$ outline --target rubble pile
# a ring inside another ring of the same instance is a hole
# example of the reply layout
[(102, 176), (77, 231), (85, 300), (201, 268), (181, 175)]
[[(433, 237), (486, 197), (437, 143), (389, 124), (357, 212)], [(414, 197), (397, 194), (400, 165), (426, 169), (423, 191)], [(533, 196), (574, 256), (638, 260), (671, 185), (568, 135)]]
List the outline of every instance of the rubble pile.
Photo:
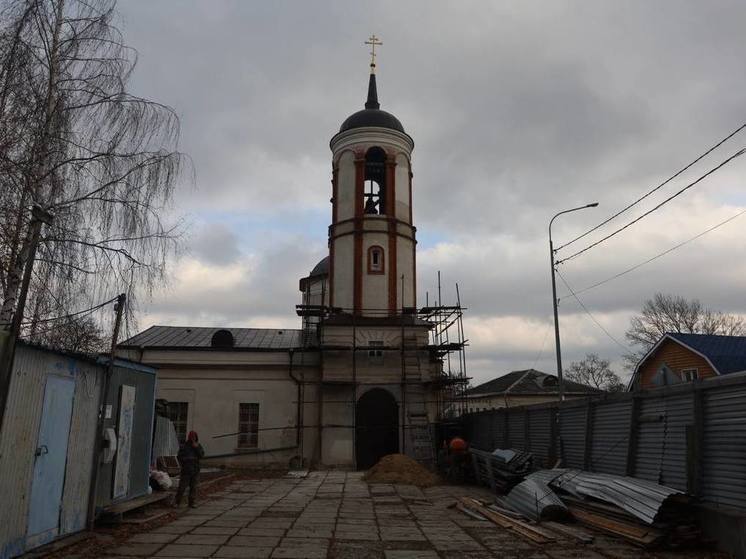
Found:
[(370, 483), (390, 483), (414, 485), (421, 488), (434, 486), (442, 483), (439, 477), (411, 458), (402, 454), (391, 454), (384, 457), (366, 473), (363, 479)]

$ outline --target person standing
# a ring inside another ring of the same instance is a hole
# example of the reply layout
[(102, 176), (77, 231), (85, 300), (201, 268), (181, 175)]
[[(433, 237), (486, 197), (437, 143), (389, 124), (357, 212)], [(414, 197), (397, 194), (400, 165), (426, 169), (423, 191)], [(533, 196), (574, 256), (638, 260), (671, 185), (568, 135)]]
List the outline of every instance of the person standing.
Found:
[(177, 508), (180, 504), (184, 493), (188, 485), (189, 488), (188, 501), (189, 507), (194, 508), (197, 491), (197, 485), (200, 468), (200, 460), (204, 455), (204, 450), (198, 441), (198, 434), (194, 431), (190, 431), (185, 442), (181, 446), (177, 456), (181, 467), (179, 484), (174, 503)]

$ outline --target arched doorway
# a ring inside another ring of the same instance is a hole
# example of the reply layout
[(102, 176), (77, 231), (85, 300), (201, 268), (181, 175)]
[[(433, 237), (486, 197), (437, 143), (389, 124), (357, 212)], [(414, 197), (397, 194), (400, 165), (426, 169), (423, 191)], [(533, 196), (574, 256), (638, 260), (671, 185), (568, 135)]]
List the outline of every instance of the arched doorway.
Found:
[(385, 455), (399, 452), (399, 409), (396, 401), (390, 392), (380, 388), (374, 388), (361, 396), (357, 403), (356, 416), (356, 434), (355, 441), (356, 463), (358, 469), (368, 469), (380, 460)]

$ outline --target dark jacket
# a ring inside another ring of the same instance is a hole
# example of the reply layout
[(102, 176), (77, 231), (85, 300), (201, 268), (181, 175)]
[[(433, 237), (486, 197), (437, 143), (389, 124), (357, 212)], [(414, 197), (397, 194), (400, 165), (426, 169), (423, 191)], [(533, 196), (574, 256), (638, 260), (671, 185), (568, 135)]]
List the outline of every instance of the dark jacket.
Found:
[(188, 441), (181, 445), (181, 446), (177, 456), (181, 466), (181, 470), (182, 474), (197, 474), (200, 470), (200, 460), (205, 454), (201, 445), (198, 443), (196, 447), (192, 446), (191, 442)]

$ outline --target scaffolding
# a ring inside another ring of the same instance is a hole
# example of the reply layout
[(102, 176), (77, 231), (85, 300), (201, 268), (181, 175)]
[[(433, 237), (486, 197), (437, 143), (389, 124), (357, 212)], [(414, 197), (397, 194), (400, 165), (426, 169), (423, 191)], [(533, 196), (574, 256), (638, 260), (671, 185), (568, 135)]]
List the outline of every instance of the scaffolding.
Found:
[[(431, 376), (430, 382), (435, 390), (435, 402), (428, 400), (426, 404), (436, 404), (436, 421), (446, 421), (455, 418), (467, 412), (466, 392), (470, 381), (467, 375), (466, 348), (469, 342), (464, 333), (463, 317), (467, 307), (462, 307), (459, 286), (455, 284), (456, 300), (454, 305), (442, 304), (441, 275), (438, 271), (437, 300), (429, 305), (429, 295), (425, 306), (420, 308), (402, 308), (395, 312), (388, 309), (357, 309), (365, 314), (358, 316), (352, 308), (333, 307), (322, 304), (296, 304), (296, 313), (303, 318), (302, 343), (304, 350), (318, 350), (322, 356), (325, 351), (351, 350), (351, 369), (349, 378), (342, 380), (321, 380), (321, 384), (352, 384), (352, 395), (351, 402), (354, 412), (356, 404), (355, 397), (358, 382), (357, 373), (358, 351), (368, 352), (373, 348), (358, 345), (356, 331), (358, 327), (366, 325), (369, 321), (384, 318), (388, 324), (401, 326), (401, 343), (396, 347), (375, 346), (377, 350), (401, 352), (401, 376), (399, 380), (383, 381), (376, 384), (401, 384), (402, 400), (406, 403), (406, 386), (413, 382), (408, 379), (407, 368), (412, 366), (411, 352), (427, 351), (431, 360), (440, 364), (437, 376)], [(319, 335), (320, 330), (330, 319), (347, 317), (352, 333), (352, 346), (342, 346), (325, 343)], [(405, 328), (422, 324), (430, 328), (427, 346), (418, 346), (405, 335)], [(325, 284), (321, 293), (321, 301), (324, 301)], [(402, 417), (402, 424), (408, 428), (406, 418)], [(309, 289), (307, 296), (309, 301), (311, 293)]]

